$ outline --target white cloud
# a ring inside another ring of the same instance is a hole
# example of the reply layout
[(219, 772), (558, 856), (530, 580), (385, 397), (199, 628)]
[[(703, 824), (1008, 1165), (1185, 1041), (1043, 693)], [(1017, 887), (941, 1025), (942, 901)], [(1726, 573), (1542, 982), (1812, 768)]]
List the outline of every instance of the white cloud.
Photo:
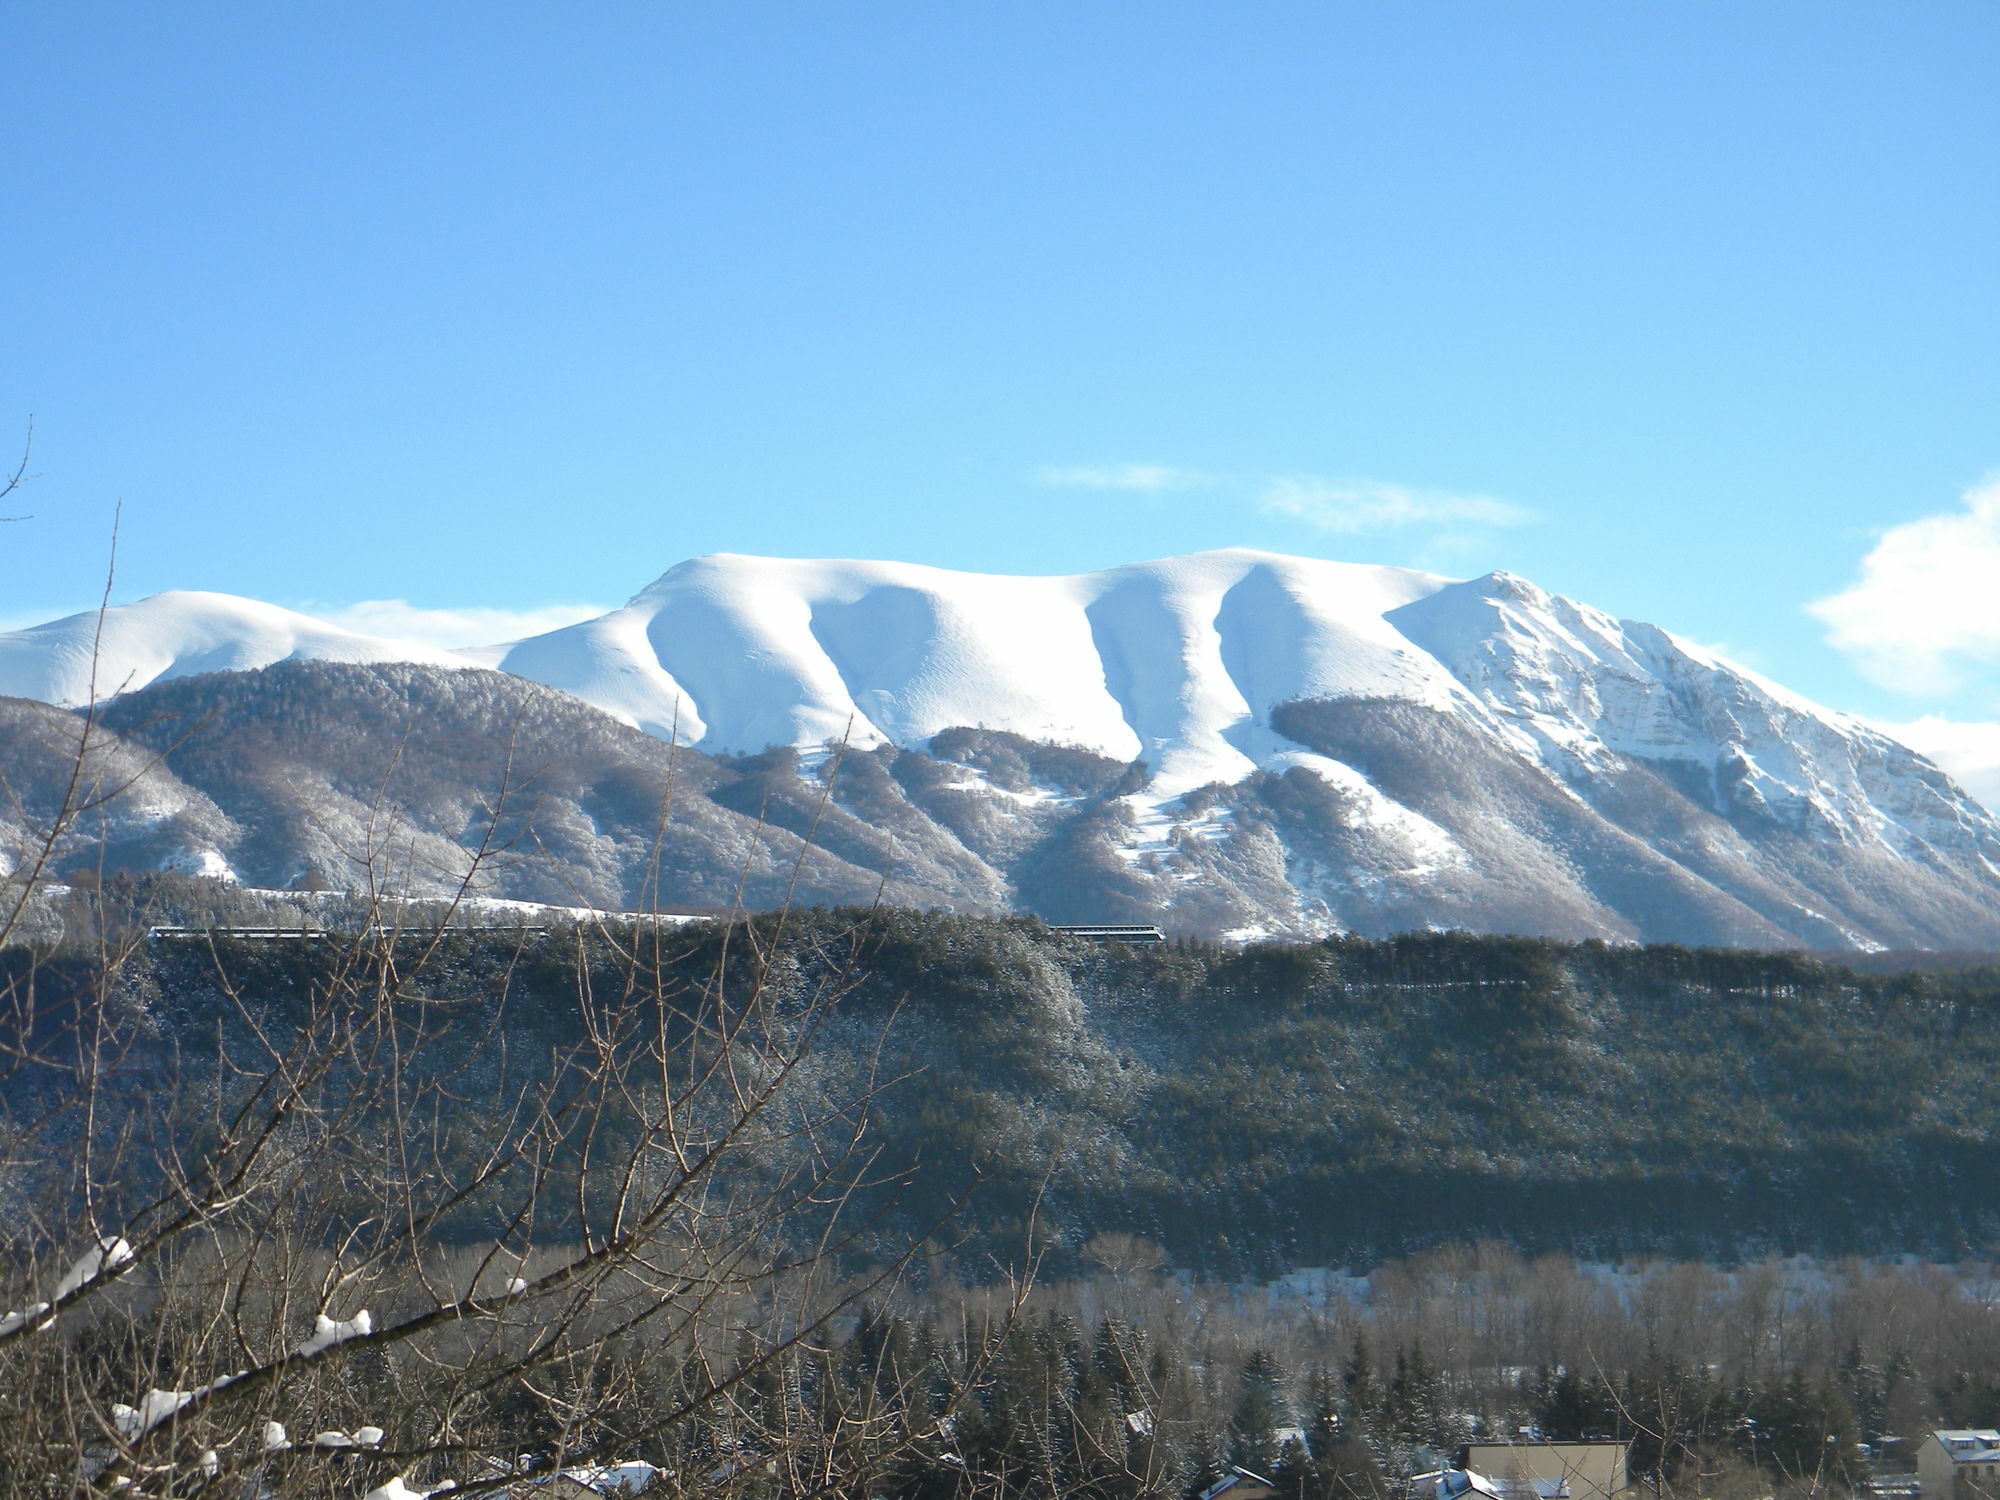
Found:
[(604, 614), (609, 607), (595, 604), (552, 605), (520, 610), (481, 607), (451, 608), (421, 608), (403, 600), (372, 600), (339, 607), (304, 605), (301, 610), (332, 624), (360, 633), (449, 649), (501, 643), (544, 632)]
[(1536, 519), (1532, 511), (1485, 495), (1444, 492), (1366, 479), (1327, 479), (1310, 476), (1281, 476), (1267, 482), (1258, 498), (1258, 508), (1267, 514), (1300, 520), (1324, 532), (1353, 533), (1414, 525), (1501, 527), (1520, 525)]
[(1989, 809), (2000, 810), (2000, 723), (1950, 720), (1938, 715), (1927, 715), (1907, 723), (1878, 722), (1875, 726), (1936, 763)]
[(1860, 579), (1846, 590), (1806, 606), (1828, 629), (1828, 642), (1849, 656), (1866, 675), (1886, 687), (1917, 693), (1950, 693), (1964, 684), (1969, 668), (2000, 661), (2000, 605), (1996, 605), (1996, 583), (2000, 583), (2000, 480), (1989, 480), (1965, 494), (1962, 509), (1888, 528), (1862, 561)]
[(1037, 484), (1056, 487), (1148, 493), (1206, 487), (1215, 482), (1213, 477), (1200, 472), (1163, 464), (1124, 463), (1092, 466), (1045, 466), (1035, 475)]

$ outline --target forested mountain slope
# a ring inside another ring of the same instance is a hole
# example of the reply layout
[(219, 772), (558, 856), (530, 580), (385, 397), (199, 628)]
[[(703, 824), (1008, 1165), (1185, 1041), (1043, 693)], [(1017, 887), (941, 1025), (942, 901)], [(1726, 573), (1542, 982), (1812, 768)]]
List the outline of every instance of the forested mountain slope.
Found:
[[(1033, 1210), (1062, 1257), (1094, 1232), (1127, 1231), (1161, 1242), (1181, 1268), (1229, 1277), (1366, 1260), (1428, 1244), (1493, 1238), (1593, 1257), (1645, 1251), (1714, 1258), (1779, 1251), (1957, 1254), (2000, 1235), (2000, 1209), (1987, 1189), (2000, 1167), (2000, 974), (1991, 969), (1867, 976), (1800, 956), (1438, 935), (1229, 950), (1200, 943), (1130, 951), (1052, 935), (1032, 922), (879, 911), (759, 918), (764, 981), (790, 996), (840, 987), (834, 1018), (815, 1044), (803, 1099), (868, 1100), (881, 1190), (866, 1204), (885, 1243), (931, 1222), (978, 1173), (980, 1184), (955, 1225), (966, 1265), (1019, 1255)], [(480, 1100), (480, 1054), (500, 1022), (517, 1069), (576, 1026), (575, 936), (551, 932), (463, 937), (426, 971), (426, 993), (464, 1004), (465, 1098)], [(146, 996), (164, 1049), (198, 1059), (225, 1006), (217, 975), (282, 1015), (336, 945), (226, 941), (149, 944), (120, 994)], [(699, 924), (674, 938), (665, 993), (694, 993), (721, 971), (742, 991), (753, 975), (739, 931), (725, 967), (723, 926)], [(619, 945), (585, 938), (602, 991), (617, 987)]]

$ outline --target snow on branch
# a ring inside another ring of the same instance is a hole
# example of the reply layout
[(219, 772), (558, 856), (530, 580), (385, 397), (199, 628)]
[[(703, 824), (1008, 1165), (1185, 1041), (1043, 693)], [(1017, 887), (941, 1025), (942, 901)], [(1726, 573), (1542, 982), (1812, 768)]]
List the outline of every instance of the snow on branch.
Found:
[(350, 1432), (339, 1430), (329, 1430), (316, 1434), (312, 1441), (315, 1447), (329, 1449), (369, 1448), (381, 1445), (385, 1436), (384, 1429), (369, 1424)]
[(148, 1390), (137, 1407), (115, 1402), (110, 1409), (114, 1427), (120, 1437), (128, 1442), (135, 1440), (175, 1415), (201, 1394), (201, 1390), (169, 1391), (157, 1389)]
[(297, 1347), (296, 1353), (302, 1358), (312, 1358), (328, 1348), (355, 1338), (366, 1337), (374, 1331), (370, 1312), (363, 1309), (347, 1320), (336, 1320), (323, 1313), (317, 1315), (314, 1332)]
[(133, 1441), (169, 1419), (192, 1403), (226, 1387), (242, 1377), (243, 1372), (237, 1372), (185, 1391), (149, 1390), (136, 1407), (114, 1402), (111, 1408), (114, 1427), (124, 1440)]
[(35, 1323), (37, 1333), (53, 1326), (52, 1311), (101, 1277), (114, 1276), (134, 1261), (134, 1248), (121, 1236), (105, 1236), (74, 1261), (59, 1280), (52, 1300), (34, 1302), (25, 1309), (0, 1315), (0, 1336), (12, 1335), (25, 1325)]

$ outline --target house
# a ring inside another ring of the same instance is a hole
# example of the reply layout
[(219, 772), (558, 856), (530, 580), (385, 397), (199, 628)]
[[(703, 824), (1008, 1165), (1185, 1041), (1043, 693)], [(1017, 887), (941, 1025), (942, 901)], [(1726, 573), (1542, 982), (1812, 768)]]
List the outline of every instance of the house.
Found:
[(1488, 1476), (1510, 1500), (1610, 1500), (1628, 1488), (1627, 1445), (1613, 1442), (1555, 1442), (1518, 1440), (1468, 1444), (1458, 1452), (1459, 1466)]
[(1462, 1468), (1437, 1470), (1413, 1475), (1408, 1482), (1408, 1500), (1509, 1500), (1498, 1485), (1483, 1475)]
[(1918, 1446), (1916, 1457), (1918, 1479), (1923, 1500), (1985, 1500), (2000, 1496), (2000, 1429), (1947, 1429), (1931, 1431)]
[(1270, 1500), (1279, 1493), (1271, 1481), (1240, 1467), (1230, 1465), (1219, 1478), (1199, 1494), (1196, 1500)]

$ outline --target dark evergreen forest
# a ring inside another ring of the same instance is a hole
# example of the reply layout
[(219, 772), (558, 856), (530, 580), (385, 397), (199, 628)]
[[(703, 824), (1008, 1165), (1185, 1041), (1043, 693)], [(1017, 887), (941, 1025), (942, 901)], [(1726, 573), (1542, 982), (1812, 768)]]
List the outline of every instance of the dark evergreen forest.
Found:
[[(1867, 973), (1805, 955), (1432, 934), (1287, 946), (1094, 946), (1023, 920), (853, 909), (637, 933), (591, 928), (462, 934), (426, 959), (425, 984), (462, 1007), (468, 1057), (500, 1035), (516, 1072), (577, 1024), (577, 955), (614, 986), (624, 944), (660, 943), (664, 967), (690, 995), (714, 983), (838, 987), (841, 998), (812, 1052), (815, 1088), (867, 1100), (880, 1163), (873, 1212), (886, 1241), (953, 1212), (952, 1255), (967, 1274), (1018, 1260), (1031, 1244), (1058, 1271), (1093, 1234), (1135, 1233), (1163, 1246), (1174, 1268), (1202, 1277), (1261, 1277), (1313, 1265), (1364, 1266), (1434, 1245), (1487, 1240), (1592, 1258), (1651, 1253), (1723, 1262), (1777, 1253), (1963, 1256), (2000, 1236), (2000, 1207), (1987, 1190), (2000, 1166), (2000, 970), (1982, 966)], [(213, 1050), (222, 983), (279, 1017), (337, 961), (338, 944), (222, 939), (142, 942), (118, 993), (149, 1014), (157, 1047), (181, 1067)], [(67, 972), (91, 973), (89, 955), (54, 955), (33, 976), (50, 1016)]]

